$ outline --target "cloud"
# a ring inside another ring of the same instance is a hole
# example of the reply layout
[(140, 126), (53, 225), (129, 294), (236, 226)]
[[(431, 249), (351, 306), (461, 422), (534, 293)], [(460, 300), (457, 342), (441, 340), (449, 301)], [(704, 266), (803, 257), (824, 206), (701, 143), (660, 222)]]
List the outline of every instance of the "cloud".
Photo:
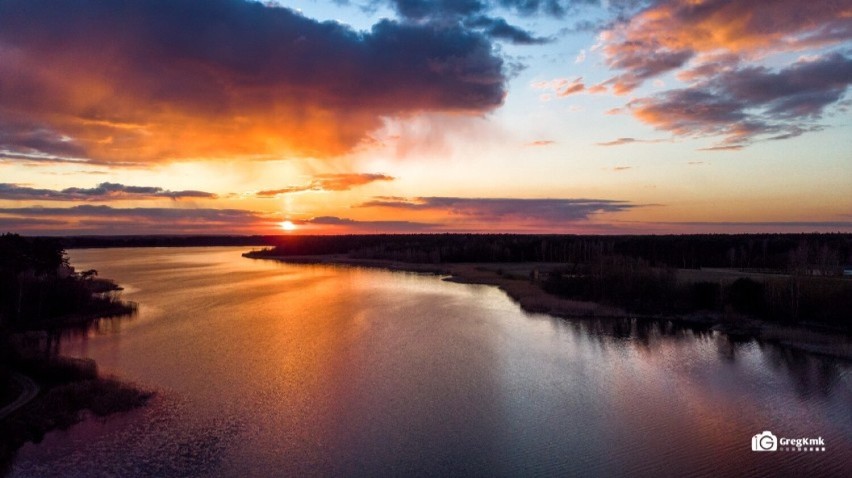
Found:
[(80, 205), (66, 208), (27, 207), (17, 208), (0, 208), (0, 228), (20, 232), (43, 234), (124, 234), (253, 233), (274, 228), (278, 220), (257, 212), (237, 209), (183, 208), (117, 208), (99, 205)]
[[(510, 9), (521, 15), (535, 15), (537, 14), (550, 16), (558, 18), (562, 18), (570, 13), (576, 12), (580, 7), (588, 5), (598, 5), (602, 3), (600, 0), (496, 0), (491, 3)], [(609, 1), (616, 4), (623, 0)]]
[[(628, 93), (640, 85), (646, 80), (685, 65), (688, 60), (692, 58), (693, 53), (686, 50), (679, 51), (651, 51), (644, 54), (628, 54), (611, 58), (608, 62), (610, 68), (629, 71), (614, 78), (604, 84), (612, 85), (615, 94), (623, 94)], [(622, 45), (620, 49), (639, 49), (637, 45)]]
[(383, 174), (355, 173), (353, 174), (327, 174), (315, 176), (313, 180), (307, 184), (299, 186), (289, 186), (281, 189), (260, 191), (255, 195), (261, 198), (271, 198), (283, 194), (308, 191), (342, 191), (349, 190), (355, 187), (378, 181), (392, 181), (396, 178)]
[(612, 168), (612, 170), (615, 172), (619, 172), (629, 170), (633, 168), (629, 166), (617, 166)]
[(626, 72), (612, 80), (616, 91), (628, 92), (647, 79), (678, 68), (697, 56), (722, 52), (755, 58), (768, 53), (783, 51), (794, 51), (840, 43), (852, 37), (852, 5), (845, 1), (803, 3), (798, 0), (777, 0), (770, 2), (746, 2), (735, 0), (718, 0), (699, 2), (688, 0), (656, 0), (639, 13), (616, 23), (602, 34), (603, 48), (608, 66)]
[(626, 211), (639, 206), (626, 201), (599, 199), (567, 199), (491, 198), (425, 197), (413, 198), (378, 197), (373, 200), (362, 204), (361, 207), (377, 207), (417, 211), (440, 211), (446, 214), (479, 221), (491, 221), (516, 220), (551, 223), (555, 224), (586, 220), (595, 214)]
[(4, 217), (0, 216), (0, 231), (14, 231), (29, 230), (35, 228), (46, 228), (60, 227), (66, 225), (66, 221), (37, 218), (15, 217)]
[(212, 199), (217, 197), (214, 193), (192, 190), (171, 191), (158, 187), (129, 186), (115, 183), (103, 182), (92, 188), (83, 188), (73, 187), (60, 190), (40, 189), (8, 183), (0, 183), (0, 199), (7, 200), (67, 201), (108, 201), (126, 199), (135, 199), (133, 200), (167, 198), (175, 200), (185, 198), (197, 198)]
[(308, 220), (294, 221), (297, 225), (305, 225), (328, 226), (333, 227), (338, 232), (342, 230), (353, 233), (366, 233), (383, 232), (388, 233), (425, 232), (433, 230), (442, 226), (441, 224), (420, 222), (385, 220), (370, 221), (356, 220), (331, 216), (320, 216)]
[(143, 166), (142, 163), (133, 162), (103, 161), (84, 158), (68, 157), (61, 157), (34, 151), (28, 152), (17, 152), (0, 149), (0, 163), (7, 163), (24, 164), (32, 166), (47, 166), (59, 164), (71, 164), (89, 166), (112, 166), (132, 168)]
[(504, 67), (488, 37), (457, 24), (434, 25), (381, 20), (368, 31), (357, 31), (336, 22), (319, 22), (282, 7), (240, 0), (107, 0), (97, 1), (3, 0), (0, 4), (0, 91), (4, 91), (0, 113), (0, 151), (57, 158), (78, 158), (107, 163), (234, 157), (330, 156), (347, 152), (382, 124), (382, 118), (408, 115), (426, 111), (481, 115), (501, 106), (506, 91)]
[(559, 78), (547, 81), (539, 81), (532, 84), (533, 88), (538, 89), (553, 90), (557, 97), (566, 97), (581, 92), (588, 91), (581, 76), (572, 80), (563, 78)]
[(538, 140), (527, 143), (525, 146), (532, 147), (541, 147), (550, 146), (556, 144), (556, 142), (552, 140)]
[(514, 44), (525, 45), (543, 44), (552, 41), (552, 39), (543, 37), (536, 37), (529, 32), (518, 27), (508, 24), (505, 19), (485, 16), (477, 16), (465, 21), (464, 25), (470, 28), (477, 28), (482, 30), (485, 34), (494, 39), (507, 40)]
[(820, 119), (825, 109), (842, 98), (852, 80), (852, 59), (836, 52), (810, 61), (799, 61), (786, 68), (774, 70), (761, 66), (747, 67), (724, 72), (688, 88), (671, 90), (652, 97), (637, 99), (627, 105), (636, 118), (657, 128), (681, 136), (724, 136), (724, 141), (713, 149), (738, 149), (758, 139), (787, 139), (821, 128), (812, 121)]
[(389, 4), (395, 8), (399, 15), (407, 19), (419, 21), (440, 19), (445, 18), (453, 19), (477, 14), (485, 10), (487, 4), (479, 0), (389, 0)]
[(595, 143), (599, 146), (617, 146), (630, 144), (643, 143), (658, 143), (668, 141), (664, 139), (658, 139), (648, 140), (640, 139), (629, 137), (622, 137), (611, 141)]
[[(617, 94), (630, 93), (648, 80), (673, 72), (687, 87), (665, 91), (654, 96), (631, 100), (632, 112), (640, 120), (679, 136), (724, 136), (723, 142), (711, 148), (728, 150), (744, 147), (758, 139), (788, 139), (820, 128), (813, 123), (829, 105), (839, 104), (852, 78), (847, 54), (829, 50), (852, 39), (852, 3), (845, 1), (803, 3), (797, 0), (778, 0), (769, 2), (666, 0), (654, 0), (638, 13), (618, 20), (599, 35), (599, 47), (605, 62), (616, 74), (602, 84)], [(790, 63), (780, 55), (798, 52), (803, 59), (787, 67), (776, 67)]]
[[(493, 16), (489, 13), (499, 6), (519, 11), (526, 15), (531, 15), (540, 11), (551, 15), (552, 11), (544, 12), (544, 4), (549, 3), (557, 7), (563, 2), (553, 1), (547, 2), (509, 1), (492, 2), (479, 0), (387, 0), (404, 21), (420, 24), (443, 25), (462, 23), (466, 28), (476, 30), (495, 40), (504, 40), (515, 44), (524, 45), (541, 44), (551, 42), (553, 38), (538, 37), (526, 30), (514, 25), (509, 24), (504, 18)], [(533, 7), (533, 3), (538, 4)]]

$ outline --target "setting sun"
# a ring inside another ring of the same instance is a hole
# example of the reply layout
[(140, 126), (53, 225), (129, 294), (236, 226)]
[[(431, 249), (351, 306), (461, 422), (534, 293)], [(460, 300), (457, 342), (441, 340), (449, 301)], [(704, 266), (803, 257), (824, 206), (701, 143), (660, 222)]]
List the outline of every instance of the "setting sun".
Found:
[(287, 220), (280, 223), (279, 224), (280, 228), (285, 231), (292, 231), (298, 228), (297, 227), (292, 221)]

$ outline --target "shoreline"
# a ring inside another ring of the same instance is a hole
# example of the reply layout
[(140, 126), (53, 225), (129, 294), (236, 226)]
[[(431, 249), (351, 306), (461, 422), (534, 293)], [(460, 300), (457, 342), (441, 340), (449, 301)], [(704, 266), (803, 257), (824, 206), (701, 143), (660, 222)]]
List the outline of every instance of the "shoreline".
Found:
[(64, 331), (85, 330), (96, 321), (133, 316), (137, 310), (137, 304), (121, 300), (111, 293), (121, 291), (121, 287), (111, 280), (91, 277), (78, 279), (73, 284), (90, 294), (91, 300), (78, 310), (71, 309), (65, 314), (30, 321), (25, 327), (0, 329), (0, 375), (7, 383), (0, 407), (0, 476), (4, 476), (13, 464), (18, 449), (28, 442), (39, 443), (48, 432), (64, 430), (93, 416), (104, 417), (144, 406), (155, 395), (154, 391), (144, 389), (114, 376), (101, 374), (94, 360), (68, 357), (59, 354), (58, 341)]
[(831, 332), (810, 327), (779, 324), (745, 316), (727, 317), (718, 312), (694, 313), (684, 315), (644, 314), (630, 313), (619, 307), (599, 303), (567, 299), (548, 293), (530, 279), (532, 272), (556, 265), (549, 263), (451, 263), (433, 264), (411, 263), (391, 260), (355, 258), (342, 254), (278, 256), (261, 254), (252, 250), (241, 255), (250, 259), (272, 260), (292, 264), (345, 266), (446, 276), (441, 280), (458, 283), (495, 286), (520, 306), (524, 312), (546, 314), (561, 319), (632, 319), (666, 321), (694, 327), (704, 327), (721, 332), (736, 340), (755, 340), (778, 344), (784, 347), (852, 362), (852, 338), (839, 332)]

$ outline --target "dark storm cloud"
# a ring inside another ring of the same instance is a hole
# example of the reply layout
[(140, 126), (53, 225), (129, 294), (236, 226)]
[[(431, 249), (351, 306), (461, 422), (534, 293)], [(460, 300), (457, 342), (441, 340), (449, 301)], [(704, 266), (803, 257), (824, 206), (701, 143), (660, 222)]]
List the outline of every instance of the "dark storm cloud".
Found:
[(547, 43), (553, 39), (537, 36), (524, 29), (509, 23), (503, 18), (491, 14), (495, 7), (502, 7), (527, 16), (539, 13), (561, 17), (571, 9), (573, 4), (579, 3), (584, 4), (597, 2), (535, 1), (516, 1), (502, 0), (498, 1), (462, 0), (389, 0), (390, 4), (404, 20), (417, 23), (446, 24), (455, 24), (462, 23), (465, 27), (478, 30), (493, 39), (508, 41), (515, 44), (527, 45)]
[(388, 0), (403, 17), (414, 19), (422, 19), (437, 16), (468, 16), (492, 10), (498, 7), (512, 11), (517, 14), (529, 16), (539, 14), (560, 18), (571, 12), (575, 12), (580, 7), (590, 5), (599, 5), (601, 0)]
[(215, 194), (207, 192), (192, 190), (171, 191), (158, 187), (151, 187), (131, 186), (115, 183), (104, 182), (92, 188), (83, 188), (73, 187), (60, 190), (41, 189), (7, 183), (0, 183), (0, 199), (7, 200), (33, 200), (56, 201), (101, 201), (125, 199), (154, 199), (167, 198), (171, 199), (194, 198), (216, 198)]
[(488, 37), (454, 24), (421, 24), (383, 20), (364, 33), (334, 22), (318, 22), (285, 8), (240, 0), (64, 0), (0, 0), (0, 150), (107, 161), (150, 161), (186, 158), (295, 154), (332, 155), (348, 151), (381, 123), (383, 117), (426, 111), (444, 111), (480, 114), (501, 106), (505, 93), (503, 62), (493, 51)]
[(601, 213), (625, 211), (639, 206), (625, 201), (598, 199), (537, 199), (515, 198), (468, 198), (446, 197), (423, 197), (410, 199), (400, 198), (386, 198), (380, 197), (361, 205), (364, 207), (378, 207), (411, 210), (423, 210), (442, 211), (448, 214), (468, 217), (483, 220), (520, 219), (555, 223), (584, 220), (595, 214)]
[(487, 2), (478, 0), (389, 0), (389, 2), (402, 17), (412, 20), (422, 20), (431, 19), (437, 17), (450, 18), (463, 17), (476, 14), (485, 10), (487, 6)]
[(515, 44), (527, 45), (542, 44), (552, 40), (544, 37), (538, 37), (527, 31), (518, 27), (511, 25), (504, 19), (485, 16), (477, 16), (463, 22), (466, 27), (482, 29), (483, 32), (492, 38), (509, 41)]
[[(41, 151), (51, 151), (55, 154), (65, 157), (82, 157), (86, 151), (68, 137), (60, 134), (49, 126), (19, 118), (15, 118), (12, 114), (5, 113), (0, 109), (0, 154), (9, 150), (15, 150), (21, 153), (37, 153)], [(0, 108), (9, 100), (2, 92), (0, 88)], [(0, 75), (0, 87), (5, 83)], [(1, 50), (0, 52), (0, 59), (4, 58)], [(0, 65), (0, 73), (4, 72)]]

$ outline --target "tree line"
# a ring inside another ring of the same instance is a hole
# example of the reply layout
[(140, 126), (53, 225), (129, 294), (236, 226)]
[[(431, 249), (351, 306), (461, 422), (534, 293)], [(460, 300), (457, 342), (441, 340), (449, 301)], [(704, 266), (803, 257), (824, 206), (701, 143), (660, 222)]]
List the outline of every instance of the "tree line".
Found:
[(100, 292), (107, 292), (116, 288), (113, 282), (96, 278), (97, 272), (93, 270), (77, 273), (70, 265), (60, 240), (52, 238), (28, 238), (13, 234), (0, 235), (0, 327), (8, 331), (13, 331), (59, 327), (94, 316), (120, 315), (132, 311), (132, 305), (124, 303), (107, 294), (94, 294)]
[(598, 261), (603, 257), (626, 257), (644, 260), (650, 267), (699, 268), (732, 268), (786, 272), (794, 269), (812, 275), (841, 275), (844, 267), (852, 262), (852, 234), (814, 234), (783, 234), (616, 236), (480, 234), (347, 235), (341, 236), (286, 236), (276, 238), (274, 247), (266, 252), (272, 255), (348, 254), (353, 257), (393, 260), (418, 263), (494, 262), (548, 262), (587, 264)]

